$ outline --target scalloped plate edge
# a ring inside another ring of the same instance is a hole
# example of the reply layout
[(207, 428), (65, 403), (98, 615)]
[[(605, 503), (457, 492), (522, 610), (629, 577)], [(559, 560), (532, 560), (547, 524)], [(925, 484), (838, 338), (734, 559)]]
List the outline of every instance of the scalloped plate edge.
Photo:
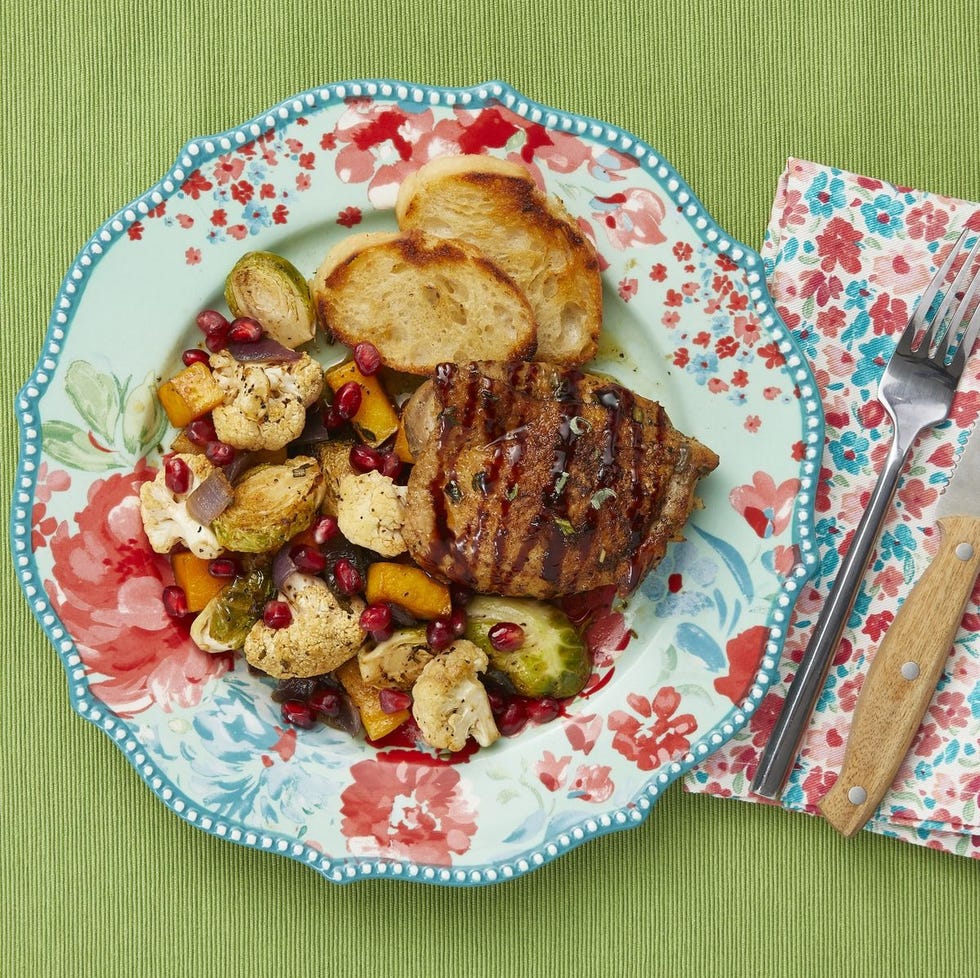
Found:
[[(384, 79), (364, 79), (317, 86), (286, 99), (242, 124), (218, 134), (194, 138), (184, 144), (171, 168), (158, 182), (107, 220), (81, 249), (61, 282), (36, 367), (15, 398), (20, 445), (10, 517), (11, 546), (17, 579), (33, 613), (61, 659), (66, 672), (72, 709), (107, 735), (159, 799), (177, 815), (211, 835), (249, 847), (286, 856), (311, 867), (332, 882), (345, 883), (374, 876), (453, 886), (484, 885), (518, 878), (591, 839), (642, 823), (663, 791), (741, 731), (773, 683), (794, 606), (802, 587), (817, 568), (813, 500), (824, 433), (824, 417), (814, 378), (791, 333), (780, 318), (766, 287), (761, 256), (723, 231), (676, 170), (646, 143), (619, 127), (536, 103), (502, 81), (491, 81), (466, 88), (445, 88)], [(802, 558), (783, 583), (766, 623), (768, 630), (762, 661), (745, 698), (701, 737), (684, 756), (653, 776), (629, 805), (580, 822), (560, 833), (558, 838), (509, 859), (472, 868), (431, 866), (387, 859), (333, 858), (292, 838), (264, 832), (203, 812), (151, 763), (125, 725), (90, 694), (80, 656), (45, 595), (30, 544), (30, 514), (41, 444), (37, 406), (48, 386), (90, 272), (107, 249), (132, 224), (177, 191), (189, 172), (206, 159), (236, 148), (311, 111), (353, 97), (388, 98), (425, 105), (479, 108), (496, 102), (532, 122), (601, 142), (636, 159), (639, 165), (657, 177), (706, 245), (744, 268), (755, 309), (775, 339), (801, 395), (804, 456), (800, 468), (800, 488), (793, 514), (793, 540)]]

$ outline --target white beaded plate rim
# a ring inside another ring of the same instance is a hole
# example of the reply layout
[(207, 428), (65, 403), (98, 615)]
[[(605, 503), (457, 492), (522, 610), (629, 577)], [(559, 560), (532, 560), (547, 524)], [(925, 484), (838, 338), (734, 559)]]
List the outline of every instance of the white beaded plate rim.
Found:
[[(73, 710), (110, 737), (151, 790), (173, 813), (209, 834), (251, 848), (283, 855), (309, 866), (334, 883), (345, 883), (373, 876), (453, 886), (485, 885), (518, 878), (593, 838), (643, 823), (662, 791), (731, 739), (748, 721), (774, 681), (796, 598), (818, 564), (814, 527), (814, 498), (825, 423), (816, 382), (791, 333), (781, 320), (766, 287), (761, 256), (723, 232), (674, 168), (646, 143), (617, 126), (536, 103), (502, 81), (490, 81), (467, 88), (445, 88), (384, 79), (364, 79), (319, 86), (288, 98), (230, 131), (189, 140), (164, 178), (108, 219), (82, 248), (64, 277), (51, 314), (38, 363), (15, 399), (19, 431), (19, 456), (11, 512), (11, 546), (18, 580), (34, 616), (55, 648), (66, 671)], [(766, 622), (768, 633), (760, 666), (744, 699), (694, 742), (687, 753), (653, 773), (629, 804), (568, 826), (547, 842), (507, 859), (470, 867), (432, 866), (387, 858), (331, 857), (298, 839), (255, 829), (211, 812), (181, 791), (149, 757), (130, 726), (93, 695), (75, 642), (62, 624), (43, 589), (31, 543), (31, 516), (41, 451), (39, 403), (51, 381), (89, 275), (102, 256), (139, 220), (178, 192), (189, 173), (217, 157), (319, 109), (355, 98), (390, 100), (426, 106), (477, 109), (498, 104), (533, 123), (598, 142), (632, 158), (655, 179), (705, 244), (744, 269), (754, 310), (775, 341), (799, 394), (803, 455), (799, 471), (799, 489), (793, 509), (792, 536), (800, 560), (786, 578)]]

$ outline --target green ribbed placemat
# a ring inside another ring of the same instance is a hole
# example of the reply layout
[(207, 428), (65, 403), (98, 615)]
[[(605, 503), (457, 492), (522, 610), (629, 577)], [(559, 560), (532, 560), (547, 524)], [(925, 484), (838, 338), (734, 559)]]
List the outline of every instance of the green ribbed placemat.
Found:
[[(4, 6), (0, 19), (0, 77), (6, 112), (0, 179), (0, 328), (4, 330), (2, 462), (5, 508), (9, 507), (17, 447), (12, 400), (35, 363), (59, 280), (89, 236), (106, 218), (161, 177), (186, 139), (234, 126), (295, 92), (329, 81), (375, 76), (460, 86), (500, 77), (537, 101), (606, 120), (640, 135), (676, 166), (725, 229), (758, 249), (783, 160), (794, 155), (962, 198), (980, 200), (980, 15), (975, 0), (840, 3), (604, 0), (393, 3), (389, 0), (313, 2), (44, 0)], [(116, 748), (69, 709), (64, 673), (17, 587), (8, 556), (0, 596), (4, 632), (0, 716), (3, 744), (0, 795), (0, 974), (7, 976), (385, 976), (706, 976), (717, 975), (964, 976), (975, 974), (980, 947), (980, 866), (870, 835), (844, 842), (818, 820), (670, 790), (642, 827), (594, 841), (519, 881), (483, 890), (445, 890), (375, 880), (337, 888), (294, 862), (223, 843), (181, 822), (150, 794)], [(132, 309), (118, 323), (120, 338), (139, 334), (140, 310)]]

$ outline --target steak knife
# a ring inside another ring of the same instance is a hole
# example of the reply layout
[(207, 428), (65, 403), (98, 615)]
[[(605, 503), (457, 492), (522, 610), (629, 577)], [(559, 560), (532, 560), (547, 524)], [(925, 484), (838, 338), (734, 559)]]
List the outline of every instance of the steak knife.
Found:
[(819, 803), (820, 812), (844, 836), (852, 836), (867, 822), (890, 787), (915, 736), (943, 670), (980, 569), (980, 433), (973, 431), (936, 509), (941, 535), (938, 552), (901, 606), (871, 662), (854, 711), (842, 768), (836, 782)]

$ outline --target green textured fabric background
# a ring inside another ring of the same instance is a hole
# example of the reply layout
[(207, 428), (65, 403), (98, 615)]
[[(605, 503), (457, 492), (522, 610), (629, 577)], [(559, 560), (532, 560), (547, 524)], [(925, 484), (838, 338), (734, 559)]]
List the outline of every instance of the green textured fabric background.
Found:
[[(15, 393), (33, 368), (62, 274), (101, 222), (161, 177), (187, 139), (232, 127), (300, 90), (331, 81), (386, 77), (431, 84), (468, 85), (499, 77), (538, 102), (609, 121), (638, 135), (672, 161), (725, 230), (758, 250), (784, 159), (790, 154), (954, 196), (980, 201), (980, 9), (975, 0), (776, 0), (751, 4), (730, 0), (462, 0), (395, 4), (392, 0), (165, 0), (39, 0), (1, 5), (0, 74), (6, 121), (0, 154), (0, 296), (3, 499), (8, 513), (18, 441), (12, 411)], [(502, 978), (533, 976), (962, 976), (975, 975), (980, 954), (980, 865), (867, 834), (846, 842), (817, 819), (670, 790), (641, 827), (593, 841), (524, 878), (488, 889), (454, 890), (375, 880), (337, 887), (295, 862), (219, 841), (179, 820), (155, 799), (112, 743), (71, 711), (62, 668), (20, 594), (9, 557), (3, 565), (0, 617), (4, 634), (0, 684), (0, 974), (7, 976), (208, 976), (448, 976)], [(139, 334), (140, 310), (123, 310), (119, 334)]]

